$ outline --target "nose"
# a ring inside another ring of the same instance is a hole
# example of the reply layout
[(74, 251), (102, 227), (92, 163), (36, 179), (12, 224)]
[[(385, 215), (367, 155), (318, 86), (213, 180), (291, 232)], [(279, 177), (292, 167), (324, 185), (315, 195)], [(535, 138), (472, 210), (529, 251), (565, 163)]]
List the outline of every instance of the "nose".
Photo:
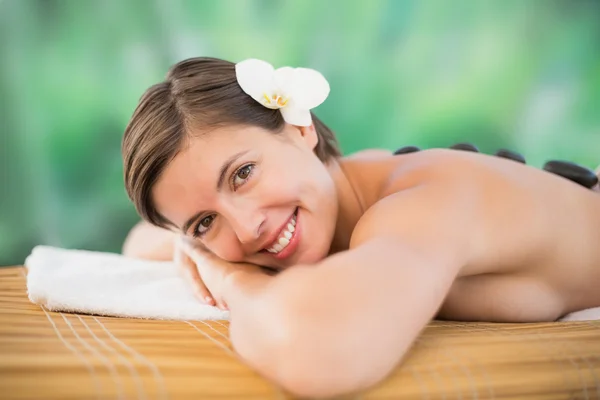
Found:
[(254, 207), (238, 205), (230, 210), (228, 219), (240, 243), (247, 245), (251, 245), (257, 241), (263, 233), (263, 229), (266, 218), (263, 212)]

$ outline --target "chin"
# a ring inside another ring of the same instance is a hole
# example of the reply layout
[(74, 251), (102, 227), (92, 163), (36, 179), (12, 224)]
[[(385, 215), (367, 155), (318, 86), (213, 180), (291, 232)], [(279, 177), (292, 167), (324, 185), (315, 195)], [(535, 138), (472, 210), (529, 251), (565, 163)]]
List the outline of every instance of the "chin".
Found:
[(310, 250), (305, 252), (302, 256), (297, 262), (299, 264), (314, 264), (324, 259), (328, 256), (329, 252), (329, 246), (318, 246), (320, 247), (313, 246)]
[[(323, 249), (314, 247), (300, 255), (300, 257), (292, 261), (290, 258), (290, 260), (282, 261), (282, 265), (265, 265), (272, 269), (281, 270), (285, 270), (296, 266), (303, 265), (310, 265), (315, 264), (324, 259), (328, 256), (328, 249), (323, 248)], [(290, 262), (292, 264), (286, 264)], [(265, 263), (261, 264), (264, 265)]]

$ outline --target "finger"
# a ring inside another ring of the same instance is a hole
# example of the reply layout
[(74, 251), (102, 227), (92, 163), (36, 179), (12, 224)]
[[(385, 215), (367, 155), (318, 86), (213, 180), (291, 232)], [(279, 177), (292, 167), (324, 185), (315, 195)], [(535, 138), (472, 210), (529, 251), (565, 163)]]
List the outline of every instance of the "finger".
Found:
[[(205, 263), (211, 262), (211, 256), (203, 251), (197, 248), (192, 248), (186, 255), (192, 262), (196, 266), (195, 270), (198, 275), (198, 270), (197, 266), (201, 266)], [(228, 310), (228, 307), (222, 298), (219, 301), (211, 295), (211, 301), (207, 304), (214, 305), (222, 310)]]
[(201, 277), (193, 260), (184, 253), (181, 257), (181, 266), (183, 270), (184, 275), (186, 279), (192, 286), (194, 292), (197, 297), (203, 302), (208, 303), (210, 298), (212, 298), (210, 292), (204, 283)]
[(181, 269), (186, 279), (190, 283), (195, 294), (201, 301), (207, 304), (213, 305), (214, 303), (213, 297), (201, 278), (200, 274), (194, 260), (190, 258), (188, 254), (186, 254), (180, 246), (176, 245), (176, 251), (175, 249), (174, 259)]
[(211, 305), (214, 305), (215, 302), (212, 295), (204, 283), (198, 271), (197, 267), (195, 263), (191, 258), (184, 254), (182, 257), (183, 259), (183, 264), (184, 272), (186, 276), (188, 281), (192, 284), (193, 290), (197, 298), (204, 303)]
[[(199, 276), (198, 268), (199, 269), (203, 268), (201, 267), (215, 261), (215, 257), (211, 253), (207, 252), (200, 248), (196, 246), (191, 242), (186, 240), (182, 240), (179, 245), (183, 252), (185, 257), (186, 257), (195, 265), (194, 272)], [(218, 301), (211, 293), (211, 298), (209, 304), (214, 305), (222, 310), (228, 310), (228, 307), (222, 299)], [(208, 293), (210, 291), (207, 289)], [(204, 285), (203, 280), (202, 283)]]
[(183, 241), (180, 245), (184, 253), (188, 255), (193, 261), (197, 263), (198, 266), (202, 266), (209, 261), (214, 259), (212, 254), (208, 252), (188, 241)]

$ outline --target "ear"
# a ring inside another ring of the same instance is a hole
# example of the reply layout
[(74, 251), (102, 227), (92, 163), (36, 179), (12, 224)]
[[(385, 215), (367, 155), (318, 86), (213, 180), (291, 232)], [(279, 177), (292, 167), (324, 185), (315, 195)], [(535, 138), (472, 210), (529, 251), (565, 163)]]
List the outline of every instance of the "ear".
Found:
[(315, 149), (318, 143), (318, 136), (313, 123), (309, 126), (295, 126), (300, 131), (302, 138), (310, 149), (313, 150)]

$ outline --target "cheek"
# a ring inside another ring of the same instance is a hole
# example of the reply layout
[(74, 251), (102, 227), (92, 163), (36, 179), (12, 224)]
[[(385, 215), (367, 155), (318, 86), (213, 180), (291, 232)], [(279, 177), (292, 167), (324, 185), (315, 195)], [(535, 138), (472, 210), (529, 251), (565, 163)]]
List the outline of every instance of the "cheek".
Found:
[(302, 196), (309, 202), (319, 209), (327, 209), (331, 207), (331, 204), (336, 202), (335, 191), (335, 186), (328, 172), (322, 165), (319, 165), (314, 168), (308, 169), (299, 178), (301, 183), (300, 188)]
[(252, 190), (252, 197), (258, 200), (265, 205), (271, 204), (275, 205), (290, 201), (297, 201), (299, 196), (302, 194), (306, 185), (306, 178), (303, 174), (300, 169), (287, 167), (291, 163), (285, 163), (283, 168), (280, 164), (273, 163), (268, 169), (264, 170), (257, 185)]
[(270, 171), (270, 175), (267, 179), (272, 192), (280, 196), (284, 195), (289, 196), (302, 197), (306, 200), (321, 198), (325, 189), (327, 194), (330, 193), (331, 179), (329, 174), (321, 162), (315, 157), (301, 157), (296, 154), (286, 158), (279, 158), (278, 163), (271, 166)]
[(217, 256), (222, 259), (231, 262), (239, 262), (243, 261), (244, 255), (236, 236), (229, 228), (223, 228), (212, 238), (205, 244), (208, 249)]

